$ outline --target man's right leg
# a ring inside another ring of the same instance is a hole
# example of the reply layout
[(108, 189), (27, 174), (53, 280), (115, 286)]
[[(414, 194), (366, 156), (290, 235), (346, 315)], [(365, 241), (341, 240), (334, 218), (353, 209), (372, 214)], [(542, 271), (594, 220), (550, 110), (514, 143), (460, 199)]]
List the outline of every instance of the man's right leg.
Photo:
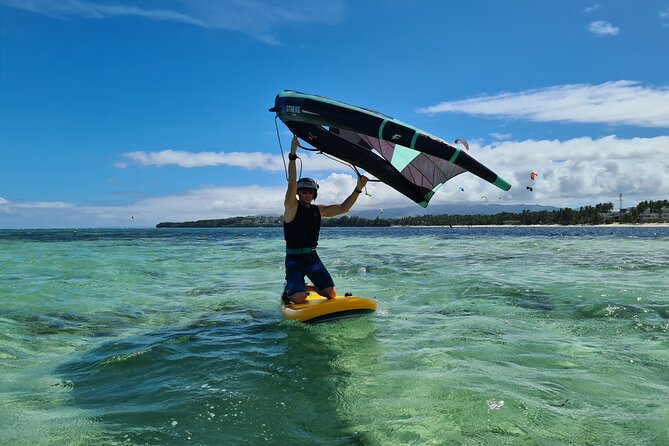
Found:
[(298, 257), (287, 256), (285, 261), (286, 271), (286, 293), (290, 301), (297, 304), (302, 303), (306, 301), (307, 294), (304, 281), (306, 271), (305, 270), (304, 262)]

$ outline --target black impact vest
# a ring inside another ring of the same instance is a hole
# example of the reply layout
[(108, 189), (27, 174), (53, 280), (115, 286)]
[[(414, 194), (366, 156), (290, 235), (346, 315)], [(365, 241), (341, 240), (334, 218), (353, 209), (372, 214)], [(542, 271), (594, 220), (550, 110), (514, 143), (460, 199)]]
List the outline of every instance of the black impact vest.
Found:
[(286, 242), (286, 247), (290, 249), (301, 248), (316, 248), (318, 241), (321, 223), (321, 216), (320, 211), (317, 205), (312, 204), (308, 207), (298, 202), (297, 212), (294, 219), (289, 223), (283, 222), (284, 238)]

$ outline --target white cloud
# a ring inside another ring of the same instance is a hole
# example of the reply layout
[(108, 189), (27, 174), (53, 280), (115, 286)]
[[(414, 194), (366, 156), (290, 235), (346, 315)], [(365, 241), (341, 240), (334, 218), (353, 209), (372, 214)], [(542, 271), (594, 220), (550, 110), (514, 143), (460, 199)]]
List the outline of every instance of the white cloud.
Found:
[(139, 7), (119, 4), (105, 4), (93, 1), (77, 0), (0, 0), (0, 4), (58, 18), (77, 17), (96, 19), (118, 16), (137, 16), (154, 20), (162, 20), (179, 22), (206, 27), (206, 22), (182, 13), (163, 9), (143, 9)]
[(139, 216), (160, 221), (167, 219), (182, 220), (192, 220), (212, 218), (220, 218), (243, 215), (268, 214), (279, 215), (282, 211), (285, 189), (276, 187), (262, 187), (253, 186), (229, 187), (208, 187), (187, 191), (181, 194), (146, 199), (135, 203), (136, 212)]
[(507, 140), (512, 138), (512, 134), (510, 133), (500, 133), (494, 132), (490, 134), (494, 139), (499, 140)]
[(600, 9), (601, 8), (601, 4), (594, 4), (594, 5), (587, 7), (583, 10), (583, 12), (588, 13), (593, 12)]
[[(225, 165), (230, 166), (241, 167), (249, 169), (259, 168), (264, 170), (277, 171), (283, 169), (283, 164), (280, 157), (258, 152), (251, 152), (247, 153), (243, 152), (191, 152), (171, 150), (163, 150), (155, 152), (137, 151), (125, 153), (121, 155), (131, 162), (130, 163), (142, 166), (149, 166), (160, 167), (170, 165), (188, 168)], [(124, 167), (128, 165), (123, 162)]]
[[(490, 202), (505, 204), (536, 204), (573, 207), (609, 202), (617, 204), (618, 194), (623, 193), (626, 206), (631, 206), (643, 200), (660, 200), (669, 198), (669, 136), (623, 139), (612, 135), (597, 139), (582, 137), (564, 141), (549, 140), (499, 141), (486, 145), (470, 141), (470, 154), (511, 183), (513, 188), (506, 193), (469, 173), (456, 176), (436, 193), (430, 205), (463, 202), (480, 203), (484, 194)], [(184, 221), (221, 218), (244, 215), (281, 215), (286, 184), (272, 187), (249, 185), (234, 187), (208, 187), (195, 189), (172, 195), (142, 199), (124, 206), (97, 206), (58, 202), (13, 202), (9, 199), (0, 198), (0, 228), (37, 227), (153, 226), (162, 221)], [(369, 182), (367, 188), (371, 196), (362, 195), (353, 210), (373, 210), (417, 206), (408, 199), (382, 183)], [(320, 185), (318, 204), (341, 203), (355, 187), (355, 177), (348, 173), (332, 173), (325, 176), (313, 175)], [(532, 193), (525, 188), (531, 184), (529, 174), (532, 170), (538, 173)]]
[[(548, 140), (505, 141), (482, 147), (472, 147), (473, 155), (513, 184), (513, 188), (502, 195), (507, 202), (531, 202), (561, 206), (576, 206), (611, 201), (621, 192), (636, 201), (647, 199), (666, 199), (669, 195), (669, 137), (620, 139), (612, 135), (598, 139), (588, 137), (571, 139), (566, 141)], [(526, 191), (525, 187), (532, 184), (528, 176), (531, 171), (539, 172), (533, 192)], [(484, 183), (469, 185), (482, 193), (483, 187), (496, 192)]]
[(54, 201), (55, 202), (43, 201), (38, 202), (12, 203), (12, 206), (16, 208), (33, 209), (72, 209), (75, 205), (71, 203)]
[(589, 24), (586, 29), (590, 32), (596, 35), (601, 36), (609, 36), (618, 35), (621, 29), (613, 25), (608, 22), (599, 20), (601, 21), (595, 21)]
[[(7, 200), (0, 202), (0, 228), (72, 227), (152, 226), (163, 221), (190, 221), (194, 220), (223, 218), (244, 215), (282, 215), (286, 186), (266, 187), (253, 185), (234, 187), (206, 187), (189, 190), (176, 194), (142, 199), (128, 205), (91, 205), (57, 202), (14, 202)], [(315, 177), (321, 186), (319, 200), (326, 199), (325, 204), (342, 201), (354, 190), (355, 180), (352, 175), (334, 173), (324, 178)]]
[(523, 119), (546, 122), (553, 121), (634, 125), (644, 127), (669, 127), (669, 88), (665, 87), (656, 88), (643, 86), (637, 81), (619, 80), (596, 85), (584, 84), (563, 85), (512, 93), (505, 92), (490, 96), (482, 96), (458, 101), (444, 102), (417, 110), (421, 113), (431, 114), (440, 113), (465, 113), (473, 115)]
[[(285, 196), (286, 186), (264, 187), (252, 185), (236, 187), (210, 187), (195, 189), (179, 194), (141, 200), (132, 206), (138, 219), (146, 219), (153, 224), (162, 221), (180, 221), (221, 218), (245, 215), (281, 215), (283, 211), (283, 201)], [(314, 176), (319, 185), (318, 204), (329, 204), (342, 202), (349, 196), (356, 186), (356, 179), (353, 174), (331, 173), (324, 177)], [(373, 197), (361, 196), (354, 209), (375, 209), (382, 206), (378, 203), (387, 203), (402, 206), (411, 206), (412, 202), (388, 187), (379, 183), (369, 183), (368, 189)]]
[[(134, 16), (152, 20), (177, 22), (206, 28), (223, 29), (245, 33), (269, 44), (278, 44), (279, 42), (272, 32), (272, 28), (299, 23), (337, 23), (343, 16), (345, 7), (342, 0), (333, 0), (323, 4), (306, 0), (285, 0), (281, 2), (275, 2), (271, 0), (229, 0), (225, 1), (211, 0), (188, 1), (184, 0), (165, 0), (160, 2), (161, 8), (157, 9), (143, 8), (140, 2), (130, 0), (118, 1), (76, 0), (0, 0), (0, 4), (58, 18), (81, 17), (91, 19), (99, 19), (122, 16)], [(138, 2), (140, 6), (133, 5)]]
[(3, 206), (3, 210), (8, 211), (18, 209), (69, 209), (75, 207), (75, 204), (71, 203), (56, 201), (48, 201), (26, 202), (12, 202), (4, 198), (0, 197), (0, 206)]
[[(188, 168), (219, 166), (228, 166), (271, 171), (283, 171), (285, 167), (281, 156), (258, 152), (193, 152), (170, 150), (164, 150), (155, 152), (138, 151), (121, 154), (128, 162), (115, 162), (116, 168), (127, 168), (130, 164), (142, 166), (161, 167), (170, 165)], [(320, 154), (303, 152), (298, 156), (309, 165), (310, 170), (344, 170), (349, 168)]]
[(658, 14), (659, 18), (661, 19), (661, 23), (660, 23), (663, 28), (665, 28), (669, 27), (669, 7), (659, 11)]

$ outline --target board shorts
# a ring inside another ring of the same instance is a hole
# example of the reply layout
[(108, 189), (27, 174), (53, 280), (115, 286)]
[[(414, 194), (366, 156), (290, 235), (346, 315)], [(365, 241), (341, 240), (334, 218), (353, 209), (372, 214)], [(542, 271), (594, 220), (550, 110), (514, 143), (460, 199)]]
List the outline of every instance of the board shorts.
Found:
[(332, 277), (315, 251), (309, 254), (286, 255), (285, 261), (287, 289), (288, 296), (302, 292), (306, 292), (305, 282), (304, 279), (306, 275), (309, 279), (318, 290), (321, 290), (335, 286)]

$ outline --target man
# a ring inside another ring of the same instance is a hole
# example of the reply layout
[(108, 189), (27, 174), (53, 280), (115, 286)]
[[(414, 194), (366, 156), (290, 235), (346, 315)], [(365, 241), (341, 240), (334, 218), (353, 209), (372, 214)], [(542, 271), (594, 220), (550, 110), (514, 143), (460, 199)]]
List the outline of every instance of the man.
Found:
[[(366, 176), (359, 176), (355, 190), (340, 204), (332, 205), (318, 205), (312, 204), (317, 197), (318, 185), (315, 181), (309, 178), (296, 179), (296, 154), (299, 143), (297, 136), (293, 136), (291, 143), (288, 168), (288, 186), (284, 203), (284, 237), (286, 241), (286, 288), (282, 297), (284, 302), (303, 303), (306, 299), (308, 291), (315, 291), (319, 294), (330, 299), (335, 298), (336, 294), (335, 286), (331, 276), (321, 261), (316, 252), (320, 229), (321, 217), (333, 217), (348, 212), (362, 192), (368, 180)], [(314, 285), (307, 287), (304, 280), (305, 275), (311, 280)]]

